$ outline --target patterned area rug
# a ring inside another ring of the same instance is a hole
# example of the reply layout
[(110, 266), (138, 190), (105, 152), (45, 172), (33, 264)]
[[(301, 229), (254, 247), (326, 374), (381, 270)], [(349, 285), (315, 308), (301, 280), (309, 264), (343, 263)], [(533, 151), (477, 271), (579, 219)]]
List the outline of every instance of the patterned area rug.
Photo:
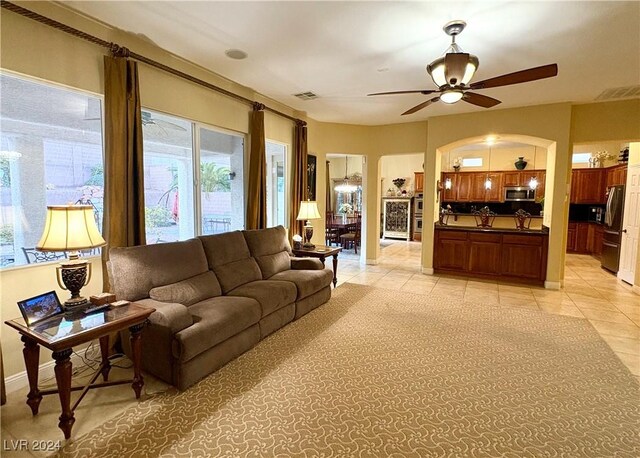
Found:
[(69, 443), (61, 452), (62, 456), (157, 457), (201, 456), (248, 457), (338, 456), (379, 457), (560, 457), (640, 457), (640, 387), (633, 377), (586, 320), (516, 309), (464, 303), (445, 297), (417, 295), (345, 283), (335, 291), (330, 302), (278, 332), (187, 391), (167, 393), (146, 399), (84, 436)]

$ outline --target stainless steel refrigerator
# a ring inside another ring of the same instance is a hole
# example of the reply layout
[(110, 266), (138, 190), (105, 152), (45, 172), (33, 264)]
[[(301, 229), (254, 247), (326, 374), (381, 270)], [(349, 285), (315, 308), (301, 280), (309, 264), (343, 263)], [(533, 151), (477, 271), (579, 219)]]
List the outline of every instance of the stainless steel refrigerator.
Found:
[(604, 228), (603, 249), (601, 259), (601, 266), (606, 269), (617, 274), (619, 266), (624, 204), (625, 190), (625, 185), (618, 185), (607, 188), (607, 202), (604, 221)]

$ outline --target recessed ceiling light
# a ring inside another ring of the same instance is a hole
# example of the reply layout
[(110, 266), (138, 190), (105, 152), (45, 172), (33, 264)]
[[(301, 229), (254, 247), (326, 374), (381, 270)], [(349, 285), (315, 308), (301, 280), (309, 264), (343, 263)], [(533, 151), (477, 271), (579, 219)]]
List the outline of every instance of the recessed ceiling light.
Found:
[(225, 51), (226, 56), (233, 59), (240, 60), (247, 58), (248, 54), (245, 52), (241, 50), (237, 49), (229, 49)]
[(388, 72), (390, 69), (386, 67), (381, 67), (383, 68), (378, 68), (377, 71), (380, 72)]
[(485, 138), (485, 140), (486, 144), (491, 145), (495, 144), (498, 138), (498, 137), (494, 135), (490, 135)]

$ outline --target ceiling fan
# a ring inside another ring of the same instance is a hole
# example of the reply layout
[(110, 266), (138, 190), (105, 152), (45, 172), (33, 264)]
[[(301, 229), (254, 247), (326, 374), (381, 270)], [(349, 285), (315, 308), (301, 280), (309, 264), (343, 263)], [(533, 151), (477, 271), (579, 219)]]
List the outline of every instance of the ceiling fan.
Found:
[(416, 112), (438, 101), (450, 104), (455, 103), (461, 100), (471, 104), (486, 108), (490, 108), (502, 102), (494, 98), (479, 94), (470, 91), (506, 86), (557, 76), (558, 70), (557, 64), (551, 64), (519, 71), (476, 82), (469, 84), (479, 65), (479, 61), (476, 56), (463, 52), (454, 39), (465, 29), (466, 23), (460, 20), (448, 22), (443, 28), (444, 32), (451, 37), (452, 41), (444, 56), (436, 59), (425, 68), (439, 89), (433, 90), (428, 89), (385, 92), (368, 94), (369, 96), (419, 93), (424, 95), (435, 94), (440, 94), (406, 111), (401, 115), (408, 115)]

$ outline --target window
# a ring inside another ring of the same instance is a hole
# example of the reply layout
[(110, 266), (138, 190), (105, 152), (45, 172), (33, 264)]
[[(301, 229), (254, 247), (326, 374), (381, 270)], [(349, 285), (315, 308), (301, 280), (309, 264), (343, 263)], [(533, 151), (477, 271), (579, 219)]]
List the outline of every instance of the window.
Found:
[[(244, 228), (244, 183), (243, 179), (244, 155), (244, 138), (238, 135), (221, 132), (200, 126), (188, 120), (143, 109), (144, 160), (145, 178), (145, 219), (147, 244), (184, 240), (199, 234), (208, 235)], [(198, 164), (197, 171), (193, 164)]]
[[(103, 169), (102, 122), (102, 99), (93, 95), (0, 73), (0, 91), (2, 95), (0, 102), (0, 267), (11, 267), (53, 259), (65, 253), (42, 255), (33, 250), (43, 231), (47, 205), (74, 203), (93, 205), (98, 228), (102, 229), (104, 179)], [(98, 249), (90, 254), (100, 254)]]
[(286, 182), (286, 146), (282, 144), (266, 141), (267, 182), (266, 187), (267, 213), (267, 226), (272, 227), (280, 225), (286, 226), (285, 218), (286, 212), (285, 204)]
[(480, 157), (474, 157), (472, 158), (463, 158), (462, 161), (462, 166), (465, 167), (481, 167), (483, 164), (483, 159)]
[(244, 191), (243, 168), (244, 142), (243, 137), (200, 127), (200, 183), (202, 223), (202, 234), (207, 235), (235, 230), (244, 229)]
[(586, 152), (581, 152), (579, 153), (573, 153), (572, 158), (572, 163), (577, 164), (588, 164), (591, 157), (591, 153)]

